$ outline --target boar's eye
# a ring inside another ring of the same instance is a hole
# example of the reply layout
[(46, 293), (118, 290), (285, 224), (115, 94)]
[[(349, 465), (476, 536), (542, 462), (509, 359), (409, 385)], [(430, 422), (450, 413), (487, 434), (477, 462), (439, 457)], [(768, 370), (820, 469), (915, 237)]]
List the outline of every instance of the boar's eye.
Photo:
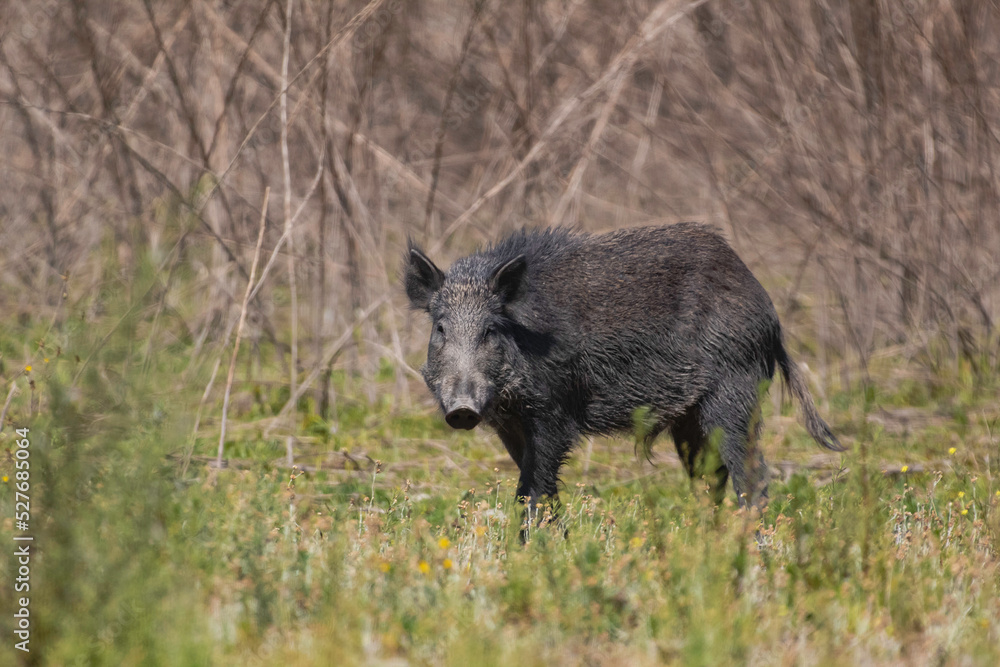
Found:
[(438, 323), (435, 328), (435, 332), (440, 338), (444, 339), (445, 337), (445, 331), (443, 325), (444, 324)]
[(490, 338), (496, 335), (497, 331), (496, 325), (491, 323), (486, 326), (485, 333), (485, 338)]

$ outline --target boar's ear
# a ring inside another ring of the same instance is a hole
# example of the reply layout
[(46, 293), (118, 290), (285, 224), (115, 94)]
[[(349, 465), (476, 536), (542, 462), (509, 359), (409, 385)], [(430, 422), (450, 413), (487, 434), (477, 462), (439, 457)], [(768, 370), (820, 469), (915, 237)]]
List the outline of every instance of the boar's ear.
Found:
[(498, 267), (493, 273), (490, 280), (490, 285), (494, 292), (500, 296), (504, 303), (509, 303), (517, 299), (522, 290), (523, 280), (527, 264), (524, 254), (515, 258)]
[(407, 295), (413, 308), (428, 311), (431, 299), (443, 284), (445, 277), (444, 273), (417, 247), (410, 245), (409, 252), (409, 260), (406, 267), (404, 282)]

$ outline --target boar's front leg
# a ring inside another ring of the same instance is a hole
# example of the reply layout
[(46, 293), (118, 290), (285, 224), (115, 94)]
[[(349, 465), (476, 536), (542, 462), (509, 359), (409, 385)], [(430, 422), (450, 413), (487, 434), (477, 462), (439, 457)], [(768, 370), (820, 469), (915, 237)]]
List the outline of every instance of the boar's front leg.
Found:
[(520, 470), (522, 466), (523, 455), (526, 448), (526, 439), (523, 426), (519, 418), (510, 418), (495, 425), (496, 430), (498, 435), (512, 459)]
[(579, 436), (576, 429), (570, 424), (551, 419), (545, 420), (536, 419), (524, 422), (524, 445), (520, 465), (520, 476), (517, 494), (525, 503), (525, 519), (521, 533), (522, 541), (527, 541), (531, 529), (539, 522), (539, 503), (547, 497), (552, 500), (554, 514), (558, 509), (558, 481), (559, 469)]

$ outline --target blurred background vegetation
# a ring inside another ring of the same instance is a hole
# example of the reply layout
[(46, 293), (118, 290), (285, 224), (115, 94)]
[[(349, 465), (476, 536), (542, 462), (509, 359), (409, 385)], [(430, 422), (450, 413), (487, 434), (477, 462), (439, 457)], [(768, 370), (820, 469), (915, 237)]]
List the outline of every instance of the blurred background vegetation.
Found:
[[(895, 343), (929, 363), (983, 355), (996, 366), (994, 330), (1000, 288), (998, 166), (1000, 11), (983, 2), (815, 2), (598, 3), (566, 2), (470, 3), (392, 1), (365, 3), (190, 2), (130, 4), (82, 1), (13, 3), (4, 7), (0, 83), (4, 183), (0, 197), (3, 298), (9, 313), (65, 319), (75, 308), (91, 318), (103, 311), (107, 281), (135, 272), (145, 253), (156, 266), (161, 316), (151, 346), (173, 339), (215, 340), (232, 328), (247, 278), (265, 186), (273, 189), (263, 252), (280, 257), (250, 304), (249, 339), (273, 349), (286, 370), (320, 364), (323, 344), (354, 323), (357, 311), (387, 292), (391, 300), (362, 325), (360, 348), (352, 347), (344, 362), (371, 378), (381, 358), (399, 359), (422, 347), (394, 285), (406, 235), (434, 248), (445, 262), (518, 227), (563, 224), (590, 230), (695, 219), (718, 226), (770, 289), (783, 316), (809, 311), (789, 330), (809, 333), (826, 370), (865, 363), (874, 351)], [(187, 298), (203, 304), (193, 319), (177, 317), (177, 302)]]
[[(12, 474), (12, 428), (31, 427), (37, 653), (15, 656), (9, 631), (14, 560), (4, 547), (2, 657), (39, 663), (178, 664), (257, 661), (600, 663), (824, 662), (996, 660), (999, 645), (997, 459), (1000, 280), (1000, 8), (979, 0), (874, 0), (654, 2), (232, 1), (138, 2), (30, 0), (0, 4), (0, 362), (3, 475)], [(764, 533), (691, 495), (667, 443), (658, 444), (655, 469), (634, 460), (631, 442), (587, 442), (567, 473), (571, 538), (517, 547), (511, 464), (488, 435), (446, 432), (416, 374), (426, 342), (424, 316), (408, 312), (397, 275), (408, 235), (444, 264), (517, 228), (561, 224), (589, 230), (702, 220), (721, 230), (769, 291), (834, 429), (856, 448), (844, 459), (819, 457), (774, 390), (765, 445), (779, 477)], [(1, 538), (10, 545), (13, 492), (3, 484)], [(226, 403), (225, 471), (213, 466)], [(256, 277), (245, 301), (262, 213), (265, 224)], [(243, 341), (227, 378), (238, 328)]]

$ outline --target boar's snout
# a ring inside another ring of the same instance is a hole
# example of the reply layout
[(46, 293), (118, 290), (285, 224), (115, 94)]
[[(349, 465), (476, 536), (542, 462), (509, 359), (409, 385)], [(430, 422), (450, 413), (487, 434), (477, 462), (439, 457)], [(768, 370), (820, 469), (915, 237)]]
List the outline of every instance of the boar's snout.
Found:
[(445, 416), (446, 421), (452, 428), (470, 430), (477, 426), (481, 422), (482, 418), (478, 412), (469, 406), (463, 404), (453, 408), (448, 411)]
[(479, 425), (492, 400), (492, 392), (488, 383), (474, 372), (458, 374), (445, 383), (445, 388), (442, 392), (441, 403), (446, 422), (453, 428), (458, 429), (470, 430)]

